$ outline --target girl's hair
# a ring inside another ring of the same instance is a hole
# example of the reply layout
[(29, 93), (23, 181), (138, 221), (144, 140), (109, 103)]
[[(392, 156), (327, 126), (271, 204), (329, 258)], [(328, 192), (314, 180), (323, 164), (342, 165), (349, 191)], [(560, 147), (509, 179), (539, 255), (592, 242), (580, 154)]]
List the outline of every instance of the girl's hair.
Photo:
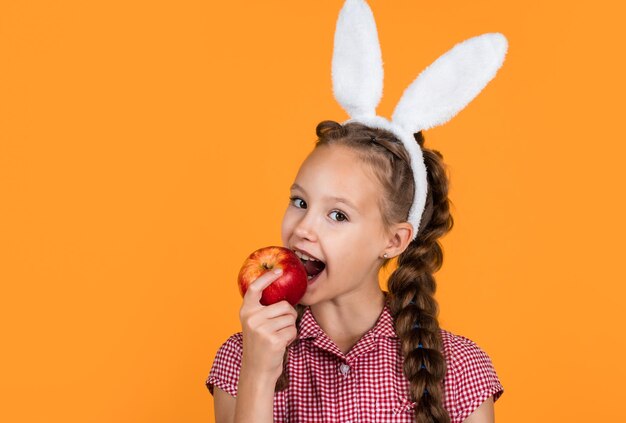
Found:
[[(437, 240), (453, 228), (453, 223), (448, 196), (448, 175), (441, 153), (424, 147), (424, 138), (421, 131), (413, 135), (422, 150), (427, 172), (428, 190), (426, 204), (417, 236), (397, 258), (398, 268), (389, 276), (388, 289), (385, 295), (394, 323), (395, 330), (401, 342), (401, 349), (404, 361), (403, 371), (410, 384), (411, 400), (417, 402), (415, 416), (418, 423), (426, 422), (449, 423), (451, 418), (443, 405), (444, 399), (443, 380), (446, 373), (446, 364), (438, 319), (438, 304), (434, 297), (436, 284), (433, 274), (441, 268), (443, 261), (443, 249)], [(334, 121), (327, 120), (319, 123), (316, 128), (318, 138), (315, 147), (337, 145), (351, 148), (373, 173), (384, 189), (379, 204), (384, 225), (387, 229), (393, 224), (407, 221), (414, 194), (415, 186), (408, 153), (401, 142), (389, 131), (353, 122), (342, 125)], [(283, 362), (283, 372), (277, 382), (275, 391), (283, 390), (288, 386), (287, 355), (286, 349)], [(299, 304), (295, 306), (298, 313), (297, 328), (306, 307)], [(391, 259), (383, 262), (383, 267), (387, 266)]]

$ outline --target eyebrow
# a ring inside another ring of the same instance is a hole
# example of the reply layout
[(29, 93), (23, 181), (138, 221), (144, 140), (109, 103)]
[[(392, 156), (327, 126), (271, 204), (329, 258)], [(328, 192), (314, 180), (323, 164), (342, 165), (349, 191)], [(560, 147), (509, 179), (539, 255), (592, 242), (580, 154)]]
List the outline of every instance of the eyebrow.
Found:
[[(344, 203), (355, 210), (359, 210), (357, 206), (354, 203), (347, 199), (343, 197), (333, 196), (326, 196), (325, 198), (338, 202)], [(306, 194), (306, 192), (303, 187), (296, 183), (295, 183), (289, 188), (292, 189), (297, 189), (301, 191)]]

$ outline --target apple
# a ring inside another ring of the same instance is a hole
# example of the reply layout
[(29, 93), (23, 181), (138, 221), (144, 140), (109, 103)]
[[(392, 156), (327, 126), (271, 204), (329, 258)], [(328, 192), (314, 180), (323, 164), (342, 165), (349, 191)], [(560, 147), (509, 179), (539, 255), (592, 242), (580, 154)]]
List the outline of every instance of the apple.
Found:
[(286, 299), (294, 307), (304, 295), (307, 289), (307, 271), (299, 257), (290, 249), (279, 246), (267, 246), (259, 249), (250, 254), (245, 260), (238, 275), (238, 285), (240, 293), (244, 296), (250, 284), (263, 274), (277, 267), (282, 268), (283, 272), (278, 278), (263, 290), (260, 304), (267, 306)]

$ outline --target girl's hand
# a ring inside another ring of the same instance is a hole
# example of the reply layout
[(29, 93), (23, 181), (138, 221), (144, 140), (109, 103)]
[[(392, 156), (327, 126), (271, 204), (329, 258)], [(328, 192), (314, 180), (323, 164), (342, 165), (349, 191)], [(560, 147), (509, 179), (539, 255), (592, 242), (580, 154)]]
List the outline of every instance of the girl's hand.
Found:
[(247, 365), (247, 370), (263, 377), (269, 377), (277, 381), (283, 371), (283, 357), (287, 346), (297, 338), (297, 329), (295, 325), (297, 317), (297, 312), (291, 304), (284, 300), (268, 306), (263, 306), (260, 302), (263, 289), (268, 286), (281, 275), (269, 270), (250, 284), (244, 296), (240, 313), (243, 335), (243, 348), (242, 367)]

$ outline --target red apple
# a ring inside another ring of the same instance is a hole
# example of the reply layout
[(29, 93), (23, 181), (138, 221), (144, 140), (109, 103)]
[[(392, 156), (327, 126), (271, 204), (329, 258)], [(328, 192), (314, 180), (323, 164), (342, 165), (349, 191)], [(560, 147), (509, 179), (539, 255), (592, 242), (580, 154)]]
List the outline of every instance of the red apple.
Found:
[(307, 272), (299, 257), (290, 249), (279, 246), (267, 246), (259, 249), (250, 254), (241, 267), (238, 277), (239, 292), (244, 296), (250, 284), (263, 274), (276, 267), (283, 268), (283, 273), (278, 278), (263, 290), (260, 304), (267, 306), (286, 299), (294, 307), (304, 295), (307, 289)]

